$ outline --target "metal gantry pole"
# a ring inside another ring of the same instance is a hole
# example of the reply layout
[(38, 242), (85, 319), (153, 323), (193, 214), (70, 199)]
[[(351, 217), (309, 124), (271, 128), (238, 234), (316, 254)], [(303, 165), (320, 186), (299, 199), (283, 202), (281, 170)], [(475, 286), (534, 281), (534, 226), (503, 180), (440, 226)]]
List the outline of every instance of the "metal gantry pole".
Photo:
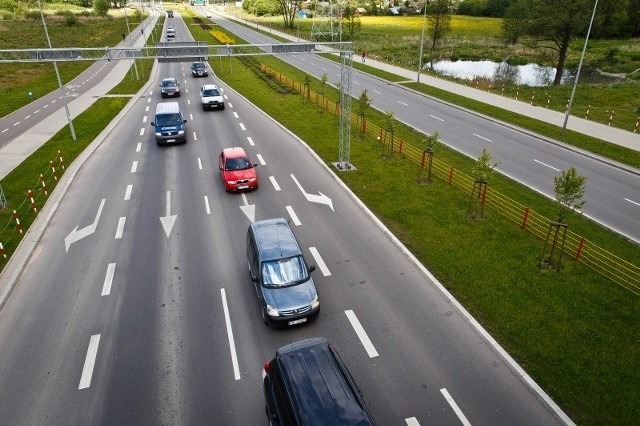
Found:
[(353, 51), (340, 51), (341, 65), (340, 98), (339, 110), (340, 112), (339, 135), (339, 157), (337, 167), (340, 170), (350, 170), (352, 167), (350, 163), (351, 118), (351, 80)]
[(423, 51), (424, 43), (424, 39), (426, 23), (426, 18), (427, 4), (426, 0), (425, 1), (423, 8), (424, 7), (423, 23), (422, 28), (420, 41), (419, 62), (418, 70), (417, 75), (417, 83), (421, 82), (420, 81), (420, 76), (422, 68)]
[[(56, 61), (53, 62), (58, 83), (66, 114), (70, 128), (73, 141), (77, 141), (77, 139), (70, 114), (63, 85), (62, 84)], [(52, 47), (45, 20), (43, 11), (40, 0), (38, 0), (38, 4), (45, 33), (50, 50)]]

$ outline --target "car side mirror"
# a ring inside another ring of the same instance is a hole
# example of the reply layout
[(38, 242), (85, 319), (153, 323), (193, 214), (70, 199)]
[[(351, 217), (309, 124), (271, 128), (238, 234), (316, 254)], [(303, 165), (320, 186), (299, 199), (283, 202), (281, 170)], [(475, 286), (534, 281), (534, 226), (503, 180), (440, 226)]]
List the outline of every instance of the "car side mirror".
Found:
[(315, 265), (310, 265), (308, 269), (309, 273), (314, 272), (316, 269)]
[(188, 121), (185, 119), (184, 118), (183, 123), (186, 123)]
[(154, 122), (151, 122), (150, 124), (151, 126), (155, 126)]
[(257, 277), (255, 277), (251, 276), (252, 283), (253, 282), (257, 282), (259, 281)]

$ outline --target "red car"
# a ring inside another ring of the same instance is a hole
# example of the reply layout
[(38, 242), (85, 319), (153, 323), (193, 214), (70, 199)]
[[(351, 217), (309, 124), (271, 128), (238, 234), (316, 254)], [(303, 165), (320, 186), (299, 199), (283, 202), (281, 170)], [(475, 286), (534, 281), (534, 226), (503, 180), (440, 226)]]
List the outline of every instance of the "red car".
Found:
[(221, 172), (221, 177), (226, 191), (233, 191), (253, 189), (258, 188), (258, 177), (255, 169), (256, 165), (252, 163), (244, 149), (240, 147), (224, 148), (219, 157), (219, 168)]

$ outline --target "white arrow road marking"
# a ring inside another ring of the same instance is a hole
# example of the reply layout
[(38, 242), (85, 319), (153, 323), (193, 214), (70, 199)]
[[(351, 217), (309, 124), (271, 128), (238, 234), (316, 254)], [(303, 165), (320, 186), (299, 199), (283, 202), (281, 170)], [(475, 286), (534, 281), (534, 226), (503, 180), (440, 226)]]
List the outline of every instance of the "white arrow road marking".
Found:
[(329, 276), (332, 274), (331, 273), (320, 255), (316, 247), (310, 247), (309, 249), (317, 264), (324, 276)]
[(439, 389), (443, 395), (454, 411), (464, 426), (471, 426), (471, 424), (453, 399), (446, 389), (446, 388)]
[(79, 230), (77, 226), (71, 231), (65, 239), (65, 246), (66, 252), (68, 252), (70, 245), (90, 235), (96, 231), (97, 224), (106, 200), (102, 199), (100, 206), (96, 215), (93, 223)]
[(101, 296), (106, 296), (110, 294), (110, 292), (115, 272), (116, 264), (117, 263), (110, 263), (108, 266), (104, 282), (102, 291)]
[(301, 185), (293, 174), (290, 175), (294, 181), (304, 195), (307, 201), (315, 203), (324, 204), (328, 205), (333, 211), (335, 211), (333, 207), (332, 200), (328, 197), (323, 194), (319, 191), (318, 192), (319, 195), (306, 193)]
[(286, 209), (295, 225), (300, 227), (301, 223), (299, 219), (291, 206), (286, 206)]
[(242, 197), (244, 205), (240, 206), (240, 208), (244, 214), (248, 217), (248, 218), (253, 224), (255, 221), (255, 205), (251, 204), (248, 203), (248, 199), (244, 193), (242, 193)]
[(166, 216), (159, 218), (167, 237), (169, 237), (173, 226), (178, 215), (170, 215), (170, 206), (171, 202), (170, 191), (167, 191), (166, 212)]
[(345, 312), (351, 324), (368, 354), (371, 358), (375, 357), (379, 355), (368, 337), (368, 336), (355, 314), (352, 310), (347, 310)]
[(91, 336), (81, 377), (80, 383), (78, 389), (84, 389), (89, 387), (90, 385), (99, 343), (100, 335), (93, 335)]

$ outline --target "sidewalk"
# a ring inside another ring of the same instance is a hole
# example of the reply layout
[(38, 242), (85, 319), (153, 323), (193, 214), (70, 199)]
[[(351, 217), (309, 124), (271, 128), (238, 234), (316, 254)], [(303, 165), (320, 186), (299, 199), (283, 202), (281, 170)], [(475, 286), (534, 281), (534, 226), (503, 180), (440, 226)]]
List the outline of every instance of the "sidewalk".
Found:
[[(24, 133), (16, 137), (0, 149), (0, 180), (2, 179), (65, 126), (69, 126), (64, 108), (60, 102), (60, 108)], [(69, 112), (72, 120), (87, 109), (98, 99), (104, 96), (122, 81), (131, 67), (131, 61), (123, 60), (118, 62), (104, 79), (94, 87), (85, 93), (75, 98), (67, 96)], [(150, 17), (131, 32), (129, 37), (134, 38), (134, 42), (130, 44), (130, 38), (120, 43), (119, 46), (136, 47), (143, 47), (147, 40), (141, 36), (140, 28), (144, 28), (145, 37), (149, 37), (151, 32), (146, 29), (155, 24)], [(77, 84), (73, 82), (82, 80), (84, 72), (73, 80), (64, 85), (70, 85)]]

